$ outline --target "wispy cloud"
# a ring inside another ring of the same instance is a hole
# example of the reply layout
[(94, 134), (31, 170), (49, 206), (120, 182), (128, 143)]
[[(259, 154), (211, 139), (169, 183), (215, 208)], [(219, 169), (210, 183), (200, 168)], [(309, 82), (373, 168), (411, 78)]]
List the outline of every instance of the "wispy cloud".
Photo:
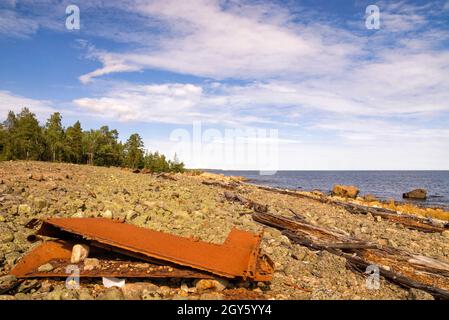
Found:
[(56, 110), (54, 107), (52, 102), (47, 100), (43, 100), (33, 99), (14, 94), (8, 91), (0, 90), (0, 113), (2, 117), (6, 115), (8, 111), (20, 112), (22, 108), (26, 107), (30, 109), (41, 120), (45, 119), (51, 112), (55, 112)]

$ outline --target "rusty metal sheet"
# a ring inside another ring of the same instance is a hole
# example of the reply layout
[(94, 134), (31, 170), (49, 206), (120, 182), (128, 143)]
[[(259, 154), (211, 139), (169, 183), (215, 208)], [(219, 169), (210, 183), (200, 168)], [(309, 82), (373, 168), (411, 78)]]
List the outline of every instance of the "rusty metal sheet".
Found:
[[(99, 265), (87, 270), (84, 267), (84, 263), (77, 264), (80, 271), (79, 277), (98, 277), (153, 278), (214, 278), (211, 274), (186, 268), (181, 268), (174, 266), (152, 264), (147, 262), (120, 260), (103, 252), (97, 251), (99, 255)], [(10, 273), (19, 278), (63, 277), (67, 277), (66, 269), (68, 265), (73, 265), (70, 261), (72, 248), (75, 242), (59, 240), (45, 242), (34, 249), (20, 260)], [(53, 270), (49, 272), (44, 272), (38, 271), (39, 266), (46, 264), (49, 263), (53, 266)]]
[(221, 245), (204, 242), (193, 239), (178, 236), (111, 220), (102, 218), (54, 218), (43, 221), (39, 234), (56, 237), (66, 237), (74, 234), (88, 240), (93, 244), (98, 243), (104, 246), (108, 246), (125, 254), (141, 257), (147, 257), (212, 273), (221, 276), (231, 278), (242, 277), (240, 278), (260, 281), (271, 281), (273, 270), (272, 263), (268, 257), (260, 256), (260, 245), (261, 235), (255, 235), (249, 232), (233, 229), (225, 243)]

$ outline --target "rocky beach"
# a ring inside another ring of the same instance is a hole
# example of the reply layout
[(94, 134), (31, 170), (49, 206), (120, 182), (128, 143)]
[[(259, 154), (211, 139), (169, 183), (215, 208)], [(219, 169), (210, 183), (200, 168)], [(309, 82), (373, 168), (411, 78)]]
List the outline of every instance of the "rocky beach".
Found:
[[(229, 201), (226, 196), (226, 186), (232, 186), (232, 192), (252, 201), (268, 206), (272, 212), (290, 218), (298, 214), (309, 224), (338, 231), (349, 236), (382, 246), (386, 246), (449, 263), (449, 231), (427, 233), (369, 214), (354, 214), (342, 207), (314, 199), (313, 193), (302, 192), (308, 197), (300, 197), (274, 192), (241, 181), (241, 179), (210, 174), (156, 174), (136, 172), (121, 168), (38, 162), (0, 162), (0, 288), (13, 288), (0, 294), (0, 299), (50, 299), (54, 300), (91, 299), (399, 299), (433, 299), (432, 295), (421, 290), (399, 286), (381, 277), (379, 289), (368, 289), (365, 275), (348, 267), (344, 258), (324, 250), (316, 250), (294, 243), (280, 231), (254, 221), (252, 217), (253, 209), (238, 202)], [(127, 279), (124, 288), (104, 288), (101, 279), (82, 279), (80, 290), (70, 290), (65, 287), (65, 279), (38, 279), (18, 280), (8, 274), (21, 258), (42, 240), (30, 243), (26, 238), (35, 231), (24, 227), (31, 219), (50, 217), (101, 217), (111, 219), (121, 219), (126, 223), (186, 237), (193, 237), (208, 242), (222, 244), (232, 227), (256, 233), (263, 231), (262, 252), (268, 255), (274, 263), (275, 270), (272, 282), (258, 283), (218, 280), (198, 280), (176, 279), (155, 280)], [(398, 204), (384, 204), (360, 197), (352, 202), (389, 207), (393, 210), (425, 216), (445, 222), (447, 211), (402, 207)], [(316, 192), (319, 197), (331, 197)], [(332, 197), (344, 201), (349, 201), (338, 197)]]

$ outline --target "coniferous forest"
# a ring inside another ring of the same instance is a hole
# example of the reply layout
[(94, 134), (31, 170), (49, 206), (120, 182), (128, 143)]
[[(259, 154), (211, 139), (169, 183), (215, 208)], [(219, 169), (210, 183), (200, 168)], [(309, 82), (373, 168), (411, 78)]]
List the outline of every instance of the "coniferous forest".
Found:
[(99, 166), (109, 166), (126, 167), (134, 169), (146, 168), (154, 172), (184, 172), (184, 164), (178, 160), (175, 153), (174, 160), (168, 160), (165, 155), (155, 152), (145, 152), (145, 147), (141, 137), (138, 133), (131, 134), (125, 143), (118, 140), (119, 135), (118, 131), (102, 125), (99, 129), (83, 130), (79, 120), (65, 129), (62, 125), (62, 115), (58, 112), (53, 113), (42, 127), (35, 116), (28, 108), (23, 108), (20, 113), (9, 112), (5, 120), (0, 125), (0, 160), (32, 160), (58, 162), (66, 162), (78, 164), (87, 164)]

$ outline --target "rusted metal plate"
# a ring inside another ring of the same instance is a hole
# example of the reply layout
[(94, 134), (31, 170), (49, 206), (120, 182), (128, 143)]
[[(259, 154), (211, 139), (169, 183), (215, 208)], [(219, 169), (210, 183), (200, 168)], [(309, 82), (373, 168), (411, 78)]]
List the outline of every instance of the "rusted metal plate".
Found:
[[(205, 272), (165, 265), (158, 265), (150, 263), (137, 261), (119, 260), (115, 257), (111, 257), (106, 253), (98, 251), (99, 255), (99, 264), (93, 268), (85, 268), (84, 263), (77, 264), (80, 272), (79, 277), (94, 277), (159, 278), (212, 278), (213, 276)], [(19, 278), (58, 277), (66, 277), (69, 275), (66, 271), (67, 266), (73, 265), (70, 261), (72, 247), (76, 243), (68, 241), (59, 240), (45, 242), (34, 249), (19, 261), (19, 262), (11, 271), (12, 274)], [(38, 271), (39, 266), (46, 264), (49, 263), (53, 266), (53, 270), (49, 272), (42, 272)]]
[(266, 257), (259, 256), (261, 235), (256, 235), (252, 233), (234, 229), (230, 234), (225, 243), (221, 245), (209, 243), (135, 226), (130, 224), (116, 222), (108, 219), (100, 218), (56, 218), (43, 221), (39, 234), (54, 237), (66, 237), (72, 234), (80, 236), (88, 240), (93, 244), (97, 243), (110, 248), (114, 251), (118, 249), (122, 253), (134, 256), (147, 257), (162, 261), (166, 261), (230, 278), (240, 277), (246, 279), (261, 281), (270, 281), (273, 270), (271, 261)]

